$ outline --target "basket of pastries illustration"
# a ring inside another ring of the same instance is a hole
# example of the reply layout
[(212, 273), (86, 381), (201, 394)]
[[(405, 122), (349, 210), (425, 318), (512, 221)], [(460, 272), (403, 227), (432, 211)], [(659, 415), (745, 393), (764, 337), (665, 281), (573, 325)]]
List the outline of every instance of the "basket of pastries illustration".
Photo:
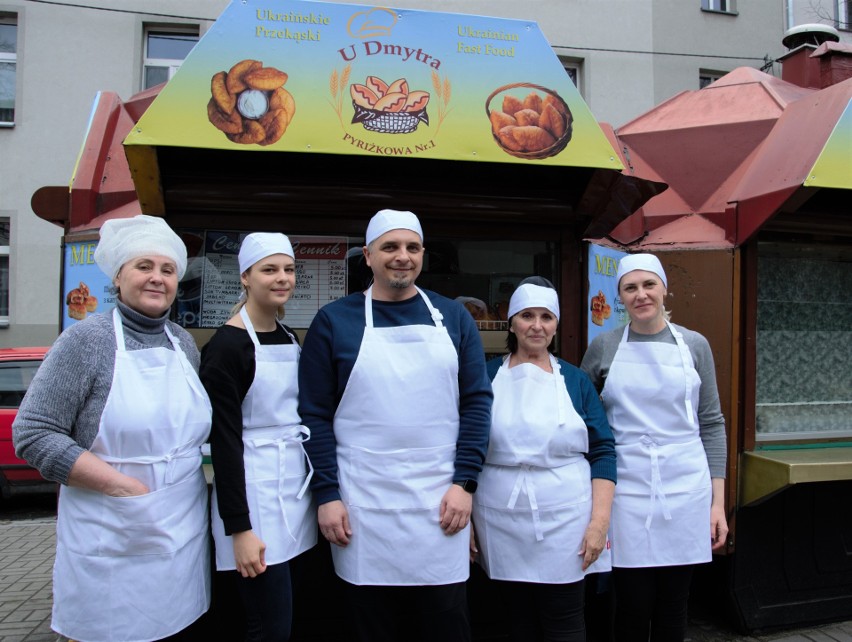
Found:
[(265, 146), (277, 142), (286, 131), (295, 114), (295, 99), (283, 86), (288, 78), (288, 74), (273, 67), (265, 67), (261, 61), (247, 59), (235, 63), (228, 72), (221, 71), (213, 75), (211, 82), (211, 98), (207, 106), (208, 118), (211, 124), (222, 132), (232, 142), (245, 145), (254, 144)]
[(375, 76), (367, 76), (365, 84), (354, 83), (350, 85), (350, 94), (352, 98), (354, 111), (352, 123), (361, 123), (366, 130), (382, 133), (400, 134), (414, 132), (420, 123), (430, 124), (426, 109), (430, 96), (429, 92), (418, 90), (410, 91), (407, 79), (401, 78), (389, 84)]
[[(539, 85), (528, 83), (513, 83), (496, 88), (486, 100), (485, 109), (490, 122), (493, 137), (498, 146), (507, 153), (518, 158), (534, 160), (548, 158), (561, 152), (572, 138), (573, 117), (567, 103), (557, 92)], [(492, 107), (492, 101), (500, 97), (500, 108)]]

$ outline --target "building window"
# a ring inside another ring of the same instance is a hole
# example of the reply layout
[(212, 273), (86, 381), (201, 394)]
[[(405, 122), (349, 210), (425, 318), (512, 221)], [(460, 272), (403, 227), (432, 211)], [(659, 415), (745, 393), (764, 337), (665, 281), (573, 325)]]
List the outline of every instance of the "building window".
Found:
[(581, 66), (582, 60), (564, 56), (559, 56), (559, 59), (563, 66), (566, 72), (577, 89), (582, 95), (581, 80), (582, 76), (581, 71)]
[(699, 89), (703, 89), (717, 80), (724, 76), (728, 72), (720, 72), (704, 70), (699, 70)]
[(9, 256), (10, 234), (10, 224), (8, 218), (2, 217), (0, 220), (0, 327), (7, 327), (9, 323)]
[(844, 30), (852, 30), (852, 0), (837, 0), (837, 28)]
[(172, 77), (199, 39), (198, 30), (190, 31), (169, 30), (161, 27), (145, 29), (145, 49), (143, 79), (143, 90), (167, 81)]
[(701, 0), (701, 9), (707, 11), (726, 13), (736, 13), (736, 0)]
[(756, 421), (757, 439), (764, 441), (771, 440), (825, 438), (847, 438), (852, 436), (852, 370), (848, 366), (848, 355), (852, 353), (852, 304), (846, 296), (852, 284), (852, 245), (831, 245), (823, 243), (762, 242), (758, 246)]
[(17, 26), (15, 17), (0, 13), (0, 126), (9, 126), (14, 125), (16, 88), (17, 37)]

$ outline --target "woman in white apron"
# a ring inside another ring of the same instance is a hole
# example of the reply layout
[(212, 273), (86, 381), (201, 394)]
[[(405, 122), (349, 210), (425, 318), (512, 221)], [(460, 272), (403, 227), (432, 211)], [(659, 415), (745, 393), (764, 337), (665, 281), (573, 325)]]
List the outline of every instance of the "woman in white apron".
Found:
[(104, 223), (94, 259), (118, 289), (115, 309), (105, 314), (96, 314), (68, 328), (56, 342), (31, 385), (18, 417), (15, 438), (18, 450), (48, 478), (62, 483), (58, 509), (52, 628), (64, 636), (84, 642), (142, 641), (197, 638), (204, 633), (190, 626), (208, 609), (210, 600), (207, 488), (202, 468), (201, 448), (210, 431), (210, 403), (197, 375), (199, 354), (189, 333), (166, 319), (187, 264), (186, 246), (162, 219), (142, 215)]
[(310, 437), (299, 416), (297, 374), (300, 348), (293, 333), (280, 322), (284, 305), (295, 289), (296, 270), (293, 247), (286, 236), (279, 233), (254, 233), (244, 238), (238, 255), (243, 294), (232, 318), (220, 328), (202, 352), (201, 378), (213, 401), (212, 458), (215, 478), (212, 502), (212, 525), (218, 571), (237, 571), (236, 583), (246, 615), (246, 637), (247, 641), (282, 642), (289, 639), (292, 621), (292, 593), (289, 560), (315, 545), (317, 534), (315, 512), (307, 489), (312, 470), (301, 443)]
[(575, 367), (549, 353), (560, 315), (556, 290), (524, 281), (512, 295), (509, 305), (509, 332), (507, 342), (510, 354), (487, 364), (494, 394), (490, 441), (473, 508), (479, 562), (491, 580), (499, 580), (513, 641), (554, 640), (582, 642), (586, 639), (584, 617), (584, 576), (590, 573), (610, 570), (607, 537), (616, 471), (614, 441), (600, 400), (587, 376)]
[(684, 640), (687, 620), (687, 602), (693, 565), (711, 561), (711, 550), (724, 546), (728, 528), (724, 512), (725, 436), (710, 348), (703, 336), (669, 323), (664, 307), (667, 279), (659, 260), (649, 253), (626, 256), (620, 262), (617, 274), (619, 296), (629, 315), (630, 324), (595, 338), (581, 364), (599, 390), (616, 440), (618, 484), (613, 504), (611, 533), (613, 575), (616, 592), (615, 632), (617, 640)]

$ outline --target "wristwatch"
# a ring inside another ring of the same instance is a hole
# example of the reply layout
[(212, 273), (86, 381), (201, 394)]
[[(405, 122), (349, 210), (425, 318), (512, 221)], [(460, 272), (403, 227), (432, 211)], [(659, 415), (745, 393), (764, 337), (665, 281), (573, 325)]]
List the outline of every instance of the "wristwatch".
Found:
[(473, 494), (476, 492), (478, 486), (478, 482), (474, 480), (465, 480), (461, 481), (454, 481), (453, 484), (458, 485), (468, 493)]

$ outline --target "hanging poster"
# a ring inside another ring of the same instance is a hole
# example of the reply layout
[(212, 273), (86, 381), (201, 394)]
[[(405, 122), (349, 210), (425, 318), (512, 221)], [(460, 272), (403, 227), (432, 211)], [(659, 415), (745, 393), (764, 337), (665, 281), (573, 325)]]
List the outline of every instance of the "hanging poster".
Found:
[(616, 277), (619, 262), (627, 253), (596, 245), (589, 244), (588, 267), (589, 296), (588, 311), (587, 338), (588, 344), (601, 333), (626, 324), (629, 319), (626, 311), (618, 295)]

